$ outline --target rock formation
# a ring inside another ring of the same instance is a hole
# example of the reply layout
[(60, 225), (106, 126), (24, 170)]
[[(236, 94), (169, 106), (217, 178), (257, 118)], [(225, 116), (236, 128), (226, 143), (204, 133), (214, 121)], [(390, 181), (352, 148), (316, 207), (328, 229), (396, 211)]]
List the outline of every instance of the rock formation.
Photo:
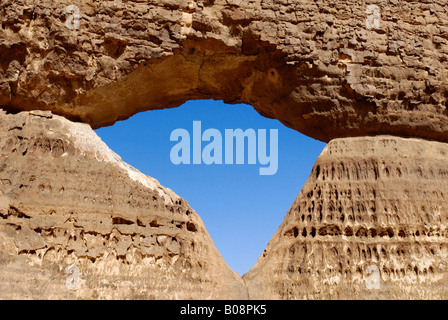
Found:
[[(221, 99), (228, 103), (248, 103), (265, 116), (278, 119), (288, 126), (314, 138), (327, 142), (334, 138), (351, 136), (385, 134), (416, 137), (448, 142), (448, 16), (446, 0), (424, 1), (369, 1), (341, 0), (294, 1), (240, 0), (152, 0), (144, 1), (124, 0), (94, 1), (4, 0), (0, 5), (0, 106), (9, 111), (44, 109), (69, 118), (89, 123), (95, 128), (108, 125), (144, 110), (175, 107), (190, 99)], [(370, 23), (369, 5), (378, 5), (378, 23)]]
[(35, 299), (62, 298), (105, 299), (247, 299), (246, 288), (241, 278), (228, 267), (216, 249), (200, 218), (185, 201), (170, 190), (126, 164), (102, 142), (87, 124), (74, 123), (48, 112), (22, 112), (16, 115), (6, 115), (2, 111), (0, 120), (0, 298), (15, 299), (30, 298)]
[[(0, 7), (0, 109), (0, 210), (0, 298), (229, 298), (233, 299), (368, 298), (447, 298), (447, 197), (446, 192), (448, 139), (448, 13), (446, 0), (415, 1), (283, 0), (149, 0), (67, 1), (1, 0)], [(309, 136), (330, 143), (316, 163), (311, 176), (258, 262), (243, 279), (230, 270), (218, 253), (197, 214), (178, 196), (128, 165), (104, 145), (91, 129), (111, 125), (140, 111), (176, 107), (190, 99), (220, 99), (228, 103), (249, 103), (259, 112)], [(79, 290), (70, 290), (66, 271), (80, 278)], [(372, 288), (365, 288), (372, 272), (379, 277)]]
[[(448, 169), (447, 164), (448, 144), (417, 139), (406, 139), (389, 136), (369, 137), (337, 139), (330, 142), (319, 157), (308, 180), (286, 216), (283, 222), (254, 267), (244, 276), (251, 299), (446, 299), (448, 295), (448, 196), (447, 187)], [(369, 281), (378, 281), (375, 285), (369, 286)]]

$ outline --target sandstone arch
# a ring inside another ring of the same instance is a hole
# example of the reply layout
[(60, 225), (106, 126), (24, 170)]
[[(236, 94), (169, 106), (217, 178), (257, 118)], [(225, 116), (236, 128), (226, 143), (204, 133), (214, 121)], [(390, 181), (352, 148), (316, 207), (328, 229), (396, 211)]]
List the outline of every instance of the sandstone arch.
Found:
[(178, 106), (189, 99), (214, 98), (230, 103), (245, 103), (253, 105), (262, 115), (278, 119), (286, 125), (314, 138), (327, 142), (334, 138), (365, 135), (387, 134), (418, 137), (448, 142), (448, 86), (447, 82), (448, 24), (445, 0), (426, 3), (408, 2), (380, 3), (381, 23), (379, 28), (370, 30), (366, 26), (366, 4), (353, 1), (233, 1), (116, 1), (86, 2), (78, 6), (81, 14), (79, 30), (66, 28), (66, 20), (71, 16), (64, 11), (71, 1), (52, 3), (22, 0), (3, 2), (0, 8), (2, 25), (0, 37), (1, 72), (0, 106), (10, 111), (45, 109), (72, 119), (89, 123), (95, 128), (111, 124), (143, 110)]
[[(0, 107), (13, 115), (1, 114), (0, 218), (2, 253), (0, 263), (9, 267), (3, 276), (23, 272), (26, 276), (20, 281), (37, 280), (48, 285), (28, 291), (28, 296), (52, 297), (51, 291), (61, 289), (62, 272), (50, 262), (61, 258), (79, 262), (90, 277), (100, 274), (110, 258), (133, 275), (140, 265), (134, 263), (143, 250), (152, 261), (160, 256), (165, 265), (178, 263), (192, 267), (192, 274), (183, 275), (182, 297), (195, 297), (278, 298), (429, 298), (446, 298), (446, 247), (447, 195), (445, 191), (448, 120), (448, 57), (448, 18), (445, 1), (420, 2), (396, 1), (381, 4), (381, 25), (375, 30), (366, 29), (366, 4), (353, 1), (215, 0), (193, 1), (175, 0), (153, 1), (85, 1), (79, 5), (80, 29), (66, 27), (68, 0), (59, 2), (23, 0), (0, 3)], [(148, 177), (135, 180), (132, 170), (112, 156), (113, 168), (81, 144), (77, 144), (76, 135), (67, 133), (75, 124), (56, 115), (89, 124), (95, 128), (112, 124), (142, 110), (175, 107), (190, 99), (221, 99), (228, 103), (252, 104), (262, 115), (278, 119), (286, 125), (312, 137), (330, 143), (318, 161), (310, 179), (255, 267), (241, 280), (223, 262), (197, 217), (184, 202), (164, 203), (165, 196), (180, 200)], [(68, 204), (77, 208), (77, 219), (61, 219), (72, 212), (57, 202), (58, 190), (47, 172), (63, 170), (67, 164), (73, 169), (65, 178), (74, 177), (85, 183), (71, 185), (75, 194), (90, 187), (76, 171), (77, 166), (99, 165), (98, 177), (110, 175), (123, 182), (124, 189), (136, 188), (139, 194), (151, 194), (158, 207), (149, 212), (151, 218), (161, 210), (165, 218), (179, 212), (179, 221), (172, 219), (165, 231), (172, 237), (158, 239), (151, 228), (159, 227), (158, 219), (138, 220), (132, 202), (126, 202), (115, 189), (98, 193), (102, 202), (93, 223), (85, 223), (85, 208), (75, 196)], [(179, 282), (168, 266), (160, 278), (141, 284), (135, 297), (148, 298), (147, 288), (157, 288), (158, 298), (172, 297), (167, 293)], [(378, 295), (364, 289), (366, 263), (378, 263), (385, 290)], [(106, 281), (106, 289), (99, 292), (95, 282), (78, 294), (82, 297), (113, 297), (113, 287)], [(25, 161), (29, 149), (39, 155), (37, 176), (31, 175)], [(107, 206), (117, 200), (119, 209), (135, 212), (132, 217), (117, 215), (109, 218)], [(110, 240), (115, 227), (125, 239), (119, 246), (97, 240), (106, 237)], [(150, 251), (132, 237), (148, 232)], [(179, 243), (188, 249), (176, 259)], [(124, 278), (125, 293), (135, 293)], [(81, 245), (75, 229), (83, 229)], [(165, 255), (152, 251), (155, 247), (164, 249)], [(195, 220), (195, 228), (182, 227)], [(197, 239), (200, 248), (189, 245)], [(412, 289), (417, 280), (420, 285), (419, 290)], [(50, 260), (43, 259), (51, 248)], [(14, 297), (24, 291), (9, 292)], [(37, 109), (51, 112), (25, 112)], [(67, 248), (61, 245), (58, 241), (67, 241)], [(63, 290), (62, 297), (73, 297)], [(3, 279), (0, 284), (8, 286), (8, 280)], [(64, 227), (75, 235), (64, 233)]]

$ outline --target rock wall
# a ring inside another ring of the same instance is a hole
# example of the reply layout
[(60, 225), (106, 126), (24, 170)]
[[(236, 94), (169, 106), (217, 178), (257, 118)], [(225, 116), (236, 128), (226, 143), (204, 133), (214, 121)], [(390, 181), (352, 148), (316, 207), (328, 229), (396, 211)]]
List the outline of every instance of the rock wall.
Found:
[[(447, 298), (447, 198), (446, 194), (448, 125), (448, 4), (446, 0), (425, 1), (283, 0), (150, 0), (68, 1), (2, 0), (0, 4), (0, 107), (7, 112), (0, 113), (0, 294), (2, 298), (233, 298), (291, 299), (308, 298)], [(190, 99), (220, 99), (228, 103), (249, 103), (259, 112), (309, 136), (330, 143), (317, 162), (305, 186), (254, 268), (243, 279), (230, 270), (218, 253), (197, 214), (183, 200), (151, 178), (131, 168), (101, 142), (91, 129), (109, 125), (145, 110), (176, 107)], [(67, 267), (81, 278), (77, 291), (65, 283)], [(373, 290), (365, 287), (371, 272), (380, 277)]]
[[(448, 142), (448, 16), (446, 0), (424, 1), (390, 1), (320, 0), (316, 1), (258, 0), (204, 0), (200, 1), (170, 0), (127, 1), (121, 0), (97, 1), (3, 0), (0, 5), (0, 106), (9, 111), (44, 109), (69, 118), (89, 123), (95, 128), (111, 124), (143, 110), (175, 107), (190, 99), (221, 99), (228, 103), (249, 103), (263, 115), (278, 119), (288, 126), (314, 138), (327, 142), (334, 138), (365, 135), (387, 134), (425, 138)], [(378, 13), (369, 10), (369, 5), (377, 5)]]
[(37, 111), (8, 115), (1, 111), (0, 119), (0, 298), (5, 299), (246, 299), (246, 288), (240, 276), (229, 268), (215, 247), (200, 218), (187, 202), (168, 189), (126, 164), (102, 142), (87, 124), (74, 123), (48, 112)]
[(319, 157), (308, 180), (280, 226), (257, 263), (244, 277), (249, 289), (249, 298), (254, 299), (448, 299), (448, 227), (448, 197), (447, 186), (448, 170), (447, 166), (448, 144), (415, 139), (406, 139), (389, 136), (379, 136), (370, 138), (353, 138), (337, 139), (330, 142)]

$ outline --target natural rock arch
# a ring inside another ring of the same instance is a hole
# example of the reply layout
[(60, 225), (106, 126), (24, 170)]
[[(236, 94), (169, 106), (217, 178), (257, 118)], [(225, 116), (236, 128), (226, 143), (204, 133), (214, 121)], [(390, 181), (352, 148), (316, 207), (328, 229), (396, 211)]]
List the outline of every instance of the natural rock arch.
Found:
[[(382, 18), (374, 29), (366, 25), (367, 5), (353, 0), (335, 1), (237, 0), (85, 1), (75, 10), (70, 2), (19, 0), (0, 3), (0, 107), (12, 114), (0, 114), (1, 178), (0, 201), (1, 261), (6, 267), (0, 285), (10, 289), (10, 280), (20, 283), (17, 291), (0, 290), (8, 297), (20, 297), (26, 288), (28, 297), (52, 297), (56, 291), (63, 297), (120, 298), (125, 294), (141, 298), (173, 298), (173, 292), (183, 297), (238, 298), (446, 298), (447, 271), (444, 261), (448, 254), (446, 243), (447, 195), (441, 191), (446, 184), (446, 165), (448, 121), (448, 18), (445, 1), (422, 2), (396, 1), (376, 4)], [(311, 177), (254, 268), (242, 279), (230, 270), (215, 249), (197, 214), (175, 194), (125, 165), (105, 147), (93, 152), (101, 143), (88, 144), (96, 139), (87, 125), (71, 122), (57, 115), (90, 124), (94, 128), (109, 125), (144, 110), (179, 106), (187, 100), (204, 98), (251, 104), (264, 116), (276, 118), (288, 126), (317, 139), (330, 142), (318, 160)], [(88, 285), (77, 294), (64, 290), (60, 261), (78, 263), (89, 278)], [(104, 265), (123, 268), (125, 277), (143, 266), (151, 278), (136, 280), (137, 292), (126, 279), (114, 291), (115, 273), (104, 273)], [(365, 287), (366, 273), (376, 263), (384, 290), (377, 292)], [(118, 189), (89, 191), (100, 199), (83, 195), (95, 185), (89, 181), (108, 181), (108, 177), (124, 182)], [(63, 175), (69, 190), (51, 180), (68, 166), (73, 170)], [(169, 265), (187, 269), (178, 280)], [(346, 137), (387, 134), (392, 136), (353, 138)], [(163, 216), (163, 226), (152, 218)], [(142, 243), (137, 236), (145, 234), (147, 241)], [(95, 174), (84, 174), (93, 165)], [(79, 131), (89, 138), (78, 140)], [(26, 159), (38, 159), (36, 167)], [(110, 204), (118, 211), (110, 216)], [(79, 18), (81, 25), (67, 23)], [(38, 109), (52, 112), (23, 112)], [(60, 204), (61, 192), (68, 194)], [(187, 228), (192, 220), (196, 228)], [(413, 288), (420, 281), (419, 291)]]
[(448, 66), (448, 19), (444, 1), (425, 3), (404, 1), (378, 4), (381, 14), (379, 29), (367, 27), (367, 4), (351, 1), (224, 1), (116, 1), (87, 2), (79, 5), (79, 30), (67, 22), (73, 22), (74, 13), (65, 13), (70, 1), (36, 3), (30, 0), (3, 2), (0, 8), (2, 26), (0, 36), (1, 73), (0, 106), (10, 111), (46, 109), (74, 120), (86, 122), (95, 128), (108, 125), (144, 110), (178, 106), (190, 99), (210, 98), (223, 100), (228, 103), (245, 103), (253, 105), (262, 115), (278, 119), (286, 125), (314, 138), (327, 142), (337, 137), (383, 134), (419, 137), (448, 142), (448, 86), (446, 81)]

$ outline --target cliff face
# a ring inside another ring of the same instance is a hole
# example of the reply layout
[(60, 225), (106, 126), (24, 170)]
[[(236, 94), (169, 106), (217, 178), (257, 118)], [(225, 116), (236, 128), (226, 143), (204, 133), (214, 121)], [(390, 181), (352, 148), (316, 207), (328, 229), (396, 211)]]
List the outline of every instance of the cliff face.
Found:
[(448, 17), (446, 1), (397, 1), (365, 3), (353, 0), (333, 1), (261, 1), (218, 0), (190, 1), (183, 0), (145, 1), (61, 1), (7, 0), (0, 3), (0, 104), (6, 111), (45, 109), (73, 120), (82, 120), (95, 128), (108, 125), (144, 110), (178, 106), (190, 99), (221, 99), (228, 103), (249, 103), (263, 115), (278, 119), (288, 126), (314, 138), (325, 141), (341, 137), (384, 134), (419, 137), (448, 142), (448, 72)]
[(448, 267), (446, 261), (448, 254), (448, 221), (447, 166), (448, 144), (415, 139), (406, 139), (389, 136), (379, 136), (370, 138), (355, 138), (337, 139), (330, 142), (316, 162), (310, 177), (256, 265), (244, 277), (248, 286), (250, 299), (448, 299)]
[[(71, 1), (2, 0), (0, 4), (0, 109), (0, 182), (0, 298), (102, 298), (211, 299), (386, 298), (447, 298), (447, 202), (448, 108), (448, 13), (446, 0), (369, 2), (320, 0), (312, 1), (221, 0)], [(220, 99), (228, 103), (249, 103), (259, 112), (309, 136), (330, 143), (316, 163), (311, 176), (260, 259), (244, 280), (229, 269), (215, 248), (198, 215), (173, 192), (123, 162), (91, 131), (146, 110), (176, 107), (190, 99)]]
[(16, 115), (7, 115), (1, 112), (0, 119), (0, 295), (2, 299), (45, 298), (123, 299), (247, 299), (246, 289), (241, 278), (228, 267), (216, 249), (199, 216), (189, 206), (187, 202), (168, 189), (126, 164), (102, 142), (87, 124), (74, 123), (47, 112), (23, 112)]

